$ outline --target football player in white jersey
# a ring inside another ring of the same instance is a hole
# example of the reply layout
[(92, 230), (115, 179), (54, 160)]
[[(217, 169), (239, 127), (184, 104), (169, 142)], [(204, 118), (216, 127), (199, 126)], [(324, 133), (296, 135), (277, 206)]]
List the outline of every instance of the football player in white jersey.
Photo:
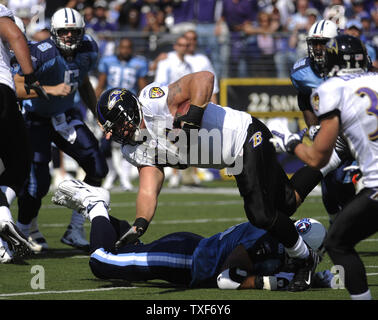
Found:
[(24, 122), (16, 99), (15, 88), (11, 68), (11, 54), (10, 50), (12, 50), (20, 65), (25, 75), (25, 88), (29, 93), (31, 88), (39, 94), (44, 93), (35, 76), (27, 42), (23, 34), (16, 24), (15, 19), (11, 11), (5, 6), (0, 4), (0, 138), (0, 247), (0, 263), (12, 262), (13, 254), (23, 252), (30, 249), (30, 246), (22, 232), (15, 225), (9, 208), (11, 204), (20, 191), (29, 173), (31, 161), (30, 146)]
[(329, 41), (327, 45), (327, 68), (330, 79), (318, 87), (311, 97), (311, 102), (316, 115), (321, 123), (321, 128), (312, 145), (308, 146), (304, 144), (293, 134), (286, 134), (278, 132), (272, 132), (277, 136), (272, 140), (288, 152), (296, 154), (302, 161), (315, 168), (320, 168), (326, 164), (330, 157), (338, 135), (343, 133), (360, 168), (363, 178), (363, 189), (342, 210), (330, 228), (325, 243), (325, 247), (334, 264), (343, 266), (345, 273), (345, 286), (353, 299), (372, 299), (368, 285), (364, 265), (355, 249), (356, 244), (378, 231), (378, 128), (377, 124), (378, 110), (378, 73), (367, 72), (368, 64), (368, 59), (365, 47), (359, 39), (348, 35), (340, 35)]
[[(289, 291), (301, 291), (309, 288), (314, 269), (318, 262), (318, 256), (304, 242), (295, 229), (289, 217), (295, 212), (297, 206), (320, 180), (321, 176), (320, 171), (305, 167), (301, 171), (307, 179), (288, 179), (284, 171), (277, 161), (275, 150), (269, 139), (273, 136), (262, 122), (246, 113), (227, 107), (222, 107), (210, 102), (213, 91), (214, 75), (210, 72), (204, 71), (187, 75), (167, 86), (161, 86), (157, 83), (152, 83), (143, 89), (138, 98), (125, 89), (115, 88), (105, 91), (101, 96), (97, 105), (97, 117), (104, 130), (116, 141), (121, 143), (124, 157), (139, 169), (139, 187), (136, 206), (136, 219), (132, 228), (119, 239), (118, 246), (133, 241), (145, 232), (155, 213), (158, 201), (158, 197), (164, 181), (164, 167), (168, 166), (182, 169), (190, 166), (210, 168), (229, 168), (235, 176), (240, 193), (244, 200), (245, 211), (252, 224), (270, 232), (284, 245), (295, 266), (297, 272), (289, 287)], [(307, 186), (312, 183), (312, 187)]]

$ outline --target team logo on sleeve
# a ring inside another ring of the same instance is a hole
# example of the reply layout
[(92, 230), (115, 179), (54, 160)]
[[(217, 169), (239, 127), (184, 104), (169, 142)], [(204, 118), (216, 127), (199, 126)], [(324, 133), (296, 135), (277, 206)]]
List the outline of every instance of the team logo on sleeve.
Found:
[(314, 111), (318, 111), (319, 109), (319, 97), (318, 93), (314, 93), (311, 97), (311, 104)]
[(151, 99), (155, 98), (159, 98), (165, 95), (164, 91), (159, 87), (152, 87), (149, 92), (149, 96)]

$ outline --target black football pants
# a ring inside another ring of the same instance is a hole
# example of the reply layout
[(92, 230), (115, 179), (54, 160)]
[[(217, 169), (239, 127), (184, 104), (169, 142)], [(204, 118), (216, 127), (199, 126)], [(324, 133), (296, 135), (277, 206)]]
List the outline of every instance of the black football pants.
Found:
[(296, 211), (296, 202), (294, 190), (286, 174), (277, 159), (275, 150), (273, 144), (268, 140), (273, 137), (268, 128), (260, 121), (252, 116), (253, 123), (249, 126), (247, 137), (243, 149), (243, 169), (241, 173), (235, 176), (240, 193), (244, 200), (244, 206), (246, 214), (249, 220), (254, 226), (267, 230), (281, 242), (286, 247), (290, 247), (294, 246), (298, 238), (294, 225), (289, 217)]
[(362, 240), (367, 238), (378, 231), (378, 188), (371, 189), (367, 188), (359, 192), (353, 200), (343, 210), (339, 212), (337, 217), (329, 229), (324, 245), (328, 253), (334, 264), (344, 268), (345, 280), (345, 286), (350, 294), (360, 294), (365, 293), (368, 289), (365, 267), (361, 259), (355, 249), (356, 244)]
[(18, 196), (29, 174), (31, 163), (31, 148), (30, 143), (22, 115), (19, 108), (14, 91), (4, 84), (0, 84), (0, 157), (4, 165), (5, 170), (0, 176), (0, 185), (7, 186), (13, 189)]

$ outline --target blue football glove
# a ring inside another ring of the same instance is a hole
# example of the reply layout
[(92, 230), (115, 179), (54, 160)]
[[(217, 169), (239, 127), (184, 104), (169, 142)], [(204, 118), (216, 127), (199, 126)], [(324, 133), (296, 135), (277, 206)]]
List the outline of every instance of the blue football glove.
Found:
[(331, 270), (323, 270), (325, 271), (321, 271), (314, 274), (312, 286), (314, 288), (331, 288), (332, 280), (334, 276), (330, 271)]
[(302, 143), (303, 138), (307, 130), (307, 128), (304, 129), (297, 133), (290, 133), (292, 132), (288, 131), (285, 133), (279, 132), (275, 130), (271, 130), (274, 137), (269, 140), (276, 148), (277, 149), (287, 153), (294, 154), (294, 150), (297, 145), (301, 143)]

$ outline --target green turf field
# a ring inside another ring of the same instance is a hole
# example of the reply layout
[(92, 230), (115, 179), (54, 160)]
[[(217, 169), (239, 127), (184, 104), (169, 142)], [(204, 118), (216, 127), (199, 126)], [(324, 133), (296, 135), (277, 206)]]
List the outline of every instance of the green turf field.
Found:
[[(242, 291), (211, 289), (199, 289), (185, 290), (175, 288), (163, 281), (154, 281), (146, 283), (128, 283), (120, 281), (104, 281), (96, 279), (92, 274), (88, 265), (88, 256), (84, 253), (62, 244), (60, 240), (71, 217), (71, 210), (55, 206), (50, 202), (51, 194), (45, 197), (39, 217), (40, 229), (47, 239), (50, 248), (48, 252), (34, 256), (10, 265), (0, 265), (0, 299), (72, 299), (76, 300), (87, 299), (158, 300), (265, 300), (321, 300), (350, 299), (346, 289), (315, 289), (300, 293), (274, 292), (258, 290), (248, 290)], [(220, 194), (209, 194), (203, 189), (198, 193), (168, 193), (165, 188), (161, 195), (158, 209), (155, 217), (147, 232), (141, 239), (145, 242), (149, 242), (168, 233), (178, 231), (190, 231), (206, 236), (222, 231), (231, 225), (246, 221), (241, 199), (235, 189), (231, 188)], [(372, 296), (378, 298), (378, 252), (377, 248), (378, 234), (356, 246), (365, 264)], [(135, 216), (135, 203), (136, 193), (111, 193), (112, 206), (111, 215), (133, 221)], [(309, 197), (293, 217), (314, 217), (328, 226), (328, 220), (320, 197)], [(33, 289), (33, 285), (40, 284), (33, 276), (40, 275), (39, 266), (43, 266), (45, 278), (45, 287)], [(332, 267), (330, 260), (327, 255), (318, 270)], [(233, 187), (231, 182), (225, 182), (222, 186)], [(90, 225), (86, 222), (86, 230), (88, 236)], [(14, 215), (16, 208), (12, 206)]]

